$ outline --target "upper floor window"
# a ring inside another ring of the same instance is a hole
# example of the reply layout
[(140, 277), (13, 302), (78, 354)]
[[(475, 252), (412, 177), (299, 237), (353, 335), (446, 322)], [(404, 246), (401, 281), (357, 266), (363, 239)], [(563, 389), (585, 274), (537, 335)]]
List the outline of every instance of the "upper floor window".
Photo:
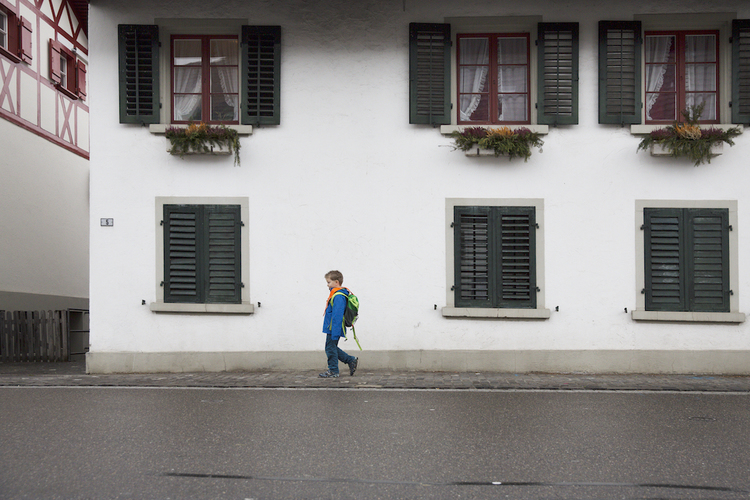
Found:
[[(251, 125), (278, 125), (280, 121), (280, 76), (281, 30), (279, 26), (236, 26), (229, 23), (222, 35), (209, 36), (166, 34), (164, 45), (170, 45), (170, 49), (162, 60), (159, 25), (118, 25), (120, 116), (120, 122), (152, 124), (169, 122), (186, 123), (191, 121)], [(176, 20), (163, 29), (175, 33), (190, 29), (180, 20)], [(172, 73), (162, 88), (160, 77), (161, 70), (168, 70)], [(223, 21), (213, 21), (216, 31), (222, 33)], [(161, 102), (165, 102), (163, 116)]]
[(645, 73), (646, 123), (669, 122), (683, 119), (680, 111), (702, 105), (703, 109), (700, 121), (706, 123), (719, 123), (718, 101), (719, 73), (718, 62), (719, 48), (717, 31), (709, 32), (647, 32), (645, 38)]
[(4, 11), (0, 10), (0, 47), (8, 50), (8, 16)]
[[(746, 57), (750, 49), (750, 20), (730, 20), (720, 16), (644, 16), (645, 21), (599, 21), (599, 123), (626, 124), (668, 124), (683, 119), (682, 112), (703, 104), (700, 123), (750, 123), (750, 58)], [(660, 31), (661, 26), (670, 28), (688, 26), (706, 29)], [(731, 44), (720, 42), (731, 38)], [(644, 26), (657, 29), (644, 31)], [(722, 66), (719, 61), (732, 62)]]
[(239, 123), (239, 44), (236, 36), (180, 36), (172, 36), (172, 87), (173, 91), (172, 112), (172, 123), (182, 123), (194, 121), (202, 121), (210, 123)]
[(516, 34), (470, 35), (459, 35), (457, 55), (458, 74), (459, 124), (487, 124), (510, 123), (522, 124), (529, 123), (529, 73), (530, 69), (529, 54), (529, 34)]
[[(455, 27), (450, 24), (410, 23), (410, 123), (438, 125), (544, 124), (561, 125), (578, 123), (578, 49), (579, 23), (543, 23), (527, 18), (458, 18), (454, 45), (451, 30)], [(531, 50), (535, 32), (535, 51)]]
[(86, 95), (86, 76), (87, 72), (85, 63), (77, 58), (74, 52), (59, 42), (50, 39), (50, 81), (64, 94), (73, 99), (85, 99)]

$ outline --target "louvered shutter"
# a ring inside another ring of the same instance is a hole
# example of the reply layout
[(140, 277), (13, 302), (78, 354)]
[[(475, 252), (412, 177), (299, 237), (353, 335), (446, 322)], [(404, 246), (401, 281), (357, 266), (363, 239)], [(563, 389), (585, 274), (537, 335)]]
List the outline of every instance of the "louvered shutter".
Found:
[(728, 264), (729, 260), (728, 239), (728, 209), (686, 209), (686, 216), (688, 231), (688, 242), (689, 256), (688, 267), (690, 280), (688, 284), (688, 295), (691, 301), (689, 310), (693, 311), (716, 312), (729, 312), (729, 273)]
[(203, 230), (201, 207), (185, 205), (164, 205), (164, 302), (201, 303), (201, 289), (200, 254), (201, 234)]
[(454, 207), (455, 303), (457, 307), (536, 308), (535, 236), (536, 228), (534, 207)]
[(750, 20), (733, 20), (732, 27), (732, 123), (750, 124)]
[(684, 254), (685, 240), (683, 213), (682, 209), (675, 209), (667, 208), (653, 209), (645, 208), (644, 213), (645, 279), (646, 310), (681, 311), (686, 310), (686, 270)]
[(205, 302), (210, 303), (241, 303), (241, 232), (240, 207), (233, 205), (214, 205), (204, 207), (207, 232), (206, 245), (207, 284)]
[(641, 124), (641, 48), (642, 42), (640, 21), (599, 21), (599, 124)]
[(280, 80), (281, 26), (242, 26), (241, 82), (243, 89), (241, 97), (241, 123), (249, 125), (280, 125)]
[(578, 77), (579, 55), (579, 23), (538, 23), (538, 90), (537, 123), (542, 124), (562, 125), (578, 123)]
[(645, 277), (646, 310), (656, 311), (729, 312), (729, 284), (728, 211), (724, 209), (708, 209), (648, 208), (644, 211)]
[(491, 275), (491, 255), (490, 226), (491, 212), (489, 207), (455, 207), (454, 211), (455, 277), (455, 306), (460, 307), (491, 307), (493, 303), (495, 281)]
[(409, 123), (435, 125), (450, 124), (451, 120), (450, 115), (451, 108), (450, 95), (450, 66), (451, 29), (449, 24), (410, 23), (410, 67), (409, 71), (410, 99)]
[(55, 84), (64, 86), (66, 82), (62, 82), (62, 70), (61, 63), (62, 65), (61, 45), (57, 42), (51, 39), (49, 44), (50, 50), (50, 58), (49, 63), (50, 81)]
[(23, 62), (30, 64), (33, 58), (32, 55), (32, 31), (31, 22), (23, 17), (19, 17), (18, 28), (18, 35), (19, 39), (18, 44), (18, 55)]
[(496, 209), (498, 219), (499, 241), (497, 246), (500, 269), (498, 276), (500, 280), (498, 306), (506, 308), (536, 308), (535, 235), (536, 231), (535, 212), (534, 207), (500, 207)]
[(118, 25), (119, 72), (120, 123), (137, 123), (144, 124), (159, 123), (160, 117), (159, 52), (159, 42), (158, 25)]

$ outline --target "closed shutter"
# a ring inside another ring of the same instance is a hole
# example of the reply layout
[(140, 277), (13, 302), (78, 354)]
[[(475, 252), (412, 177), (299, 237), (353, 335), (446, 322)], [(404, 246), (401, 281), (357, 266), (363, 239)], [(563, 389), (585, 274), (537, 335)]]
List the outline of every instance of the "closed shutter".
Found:
[(240, 207), (236, 205), (164, 205), (164, 277), (164, 302), (199, 303), (241, 303), (241, 230)]
[(728, 264), (729, 260), (728, 241), (728, 211), (724, 209), (687, 209), (688, 243), (690, 250), (689, 272), (690, 270), (689, 296), (691, 300), (690, 311), (729, 312), (729, 273)]
[(562, 125), (578, 123), (578, 70), (579, 52), (578, 48), (579, 32), (579, 23), (538, 23), (538, 91), (539, 97), (537, 123), (542, 124)]
[(251, 125), (280, 125), (280, 70), (281, 30), (280, 26), (242, 26), (241, 80), (243, 87), (241, 98), (241, 123)]
[(241, 258), (240, 206), (205, 206), (208, 236), (207, 241), (207, 276), (206, 303), (241, 303)]
[(152, 25), (118, 25), (119, 70), (120, 123), (135, 123), (144, 124), (159, 123), (160, 117), (159, 54), (159, 41), (158, 26)]
[(20, 16), (18, 24), (18, 35), (19, 39), (18, 46), (18, 54), (22, 61), (30, 64), (33, 58), (32, 55), (32, 32), (31, 21)]
[(201, 206), (173, 205), (164, 205), (164, 302), (197, 303), (201, 302), (201, 277), (199, 259), (200, 236), (202, 232)]
[(624, 125), (641, 123), (641, 48), (642, 42), (640, 21), (599, 21), (599, 123)]
[(501, 284), (500, 289), (499, 306), (507, 308), (536, 308), (536, 275), (534, 262), (535, 252), (535, 234), (536, 230), (535, 211), (534, 207), (502, 207), (498, 209), (500, 237), (499, 246), (500, 253), (499, 260), (501, 267), (500, 276)]
[(723, 209), (646, 208), (644, 212), (645, 280), (646, 310), (660, 311), (729, 312), (729, 288), (728, 211)]
[(489, 207), (455, 207), (454, 228), (455, 256), (455, 304), (459, 307), (491, 307), (493, 303), (492, 298), (494, 294), (494, 280), (491, 279), (490, 224), (491, 213)]
[(646, 208), (644, 211), (645, 271), (646, 310), (667, 310), (682, 311), (686, 310), (686, 288), (684, 250), (685, 246), (683, 213), (682, 209), (652, 209)]
[(733, 20), (732, 29), (732, 123), (750, 124), (750, 20)]
[(536, 308), (535, 236), (536, 228), (534, 207), (456, 207), (454, 212), (455, 272), (455, 303), (457, 307)]
[(435, 125), (450, 124), (451, 120), (450, 115), (451, 110), (450, 93), (450, 66), (451, 29), (449, 24), (410, 23), (410, 67), (409, 71), (410, 99), (409, 123)]

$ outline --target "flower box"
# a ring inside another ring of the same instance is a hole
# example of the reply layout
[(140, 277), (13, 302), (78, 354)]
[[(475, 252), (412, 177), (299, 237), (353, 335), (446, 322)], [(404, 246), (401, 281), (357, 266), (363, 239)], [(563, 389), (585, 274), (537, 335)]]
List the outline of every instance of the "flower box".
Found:
[(213, 145), (206, 143), (203, 145), (208, 148), (208, 151), (204, 150), (191, 150), (183, 152), (174, 150), (171, 142), (167, 138), (167, 147), (166, 149), (170, 154), (179, 156), (186, 155), (198, 155), (202, 154), (215, 155), (231, 155), (232, 153), (228, 144), (219, 144)]
[[(651, 156), (660, 157), (669, 156), (673, 156), (672, 151), (662, 144), (658, 143), (653, 143), (650, 147), (650, 152)], [(724, 143), (715, 143), (710, 146), (710, 154), (713, 156), (718, 156), (723, 154)]]
[(234, 154), (235, 165), (239, 166), (240, 162), (239, 152), (240, 148), (239, 136), (238, 132), (223, 125), (213, 126), (202, 122), (198, 124), (191, 123), (186, 127), (171, 127), (164, 131), (169, 144), (167, 151), (171, 154), (181, 156), (198, 154), (227, 155)]
[(514, 130), (507, 127), (495, 128), (467, 127), (462, 130), (450, 133), (454, 140), (454, 148), (464, 151), (465, 155), (470, 157), (487, 156), (501, 156), (506, 157), (510, 160), (516, 157), (522, 157), (526, 162), (531, 155), (533, 146), (541, 149), (543, 143), (538, 132), (534, 132), (524, 126)]
[[(465, 156), (469, 157), (492, 156), (496, 156), (494, 149), (489, 149), (481, 148), (475, 145), (466, 150), (465, 151)], [(503, 156), (508, 156), (506, 155), (500, 155)]]

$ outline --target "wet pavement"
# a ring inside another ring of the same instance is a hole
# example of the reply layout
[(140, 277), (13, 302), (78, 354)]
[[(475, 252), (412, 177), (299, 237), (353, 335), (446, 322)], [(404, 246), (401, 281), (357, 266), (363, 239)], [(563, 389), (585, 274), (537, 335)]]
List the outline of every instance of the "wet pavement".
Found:
[(195, 373), (93, 374), (86, 374), (84, 362), (63, 362), (59, 363), (0, 363), (0, 386), (11, 387), (187, 387), (232, 388), (270, 388), (317, 389), (326, 388), (349, 389), (430, 389), (453, 390), (528, 390), (647, 391), (709, 392), (742, 393), (750, 392), (750, 376), (643, 374), (526, 373), (522, 374), (486, 372), (427, 372), (368, 370), (363, 366), (351, 377), (345, 369), (338, 379), (322, 379), (317, 376), (319, 371), (258, 371)]

